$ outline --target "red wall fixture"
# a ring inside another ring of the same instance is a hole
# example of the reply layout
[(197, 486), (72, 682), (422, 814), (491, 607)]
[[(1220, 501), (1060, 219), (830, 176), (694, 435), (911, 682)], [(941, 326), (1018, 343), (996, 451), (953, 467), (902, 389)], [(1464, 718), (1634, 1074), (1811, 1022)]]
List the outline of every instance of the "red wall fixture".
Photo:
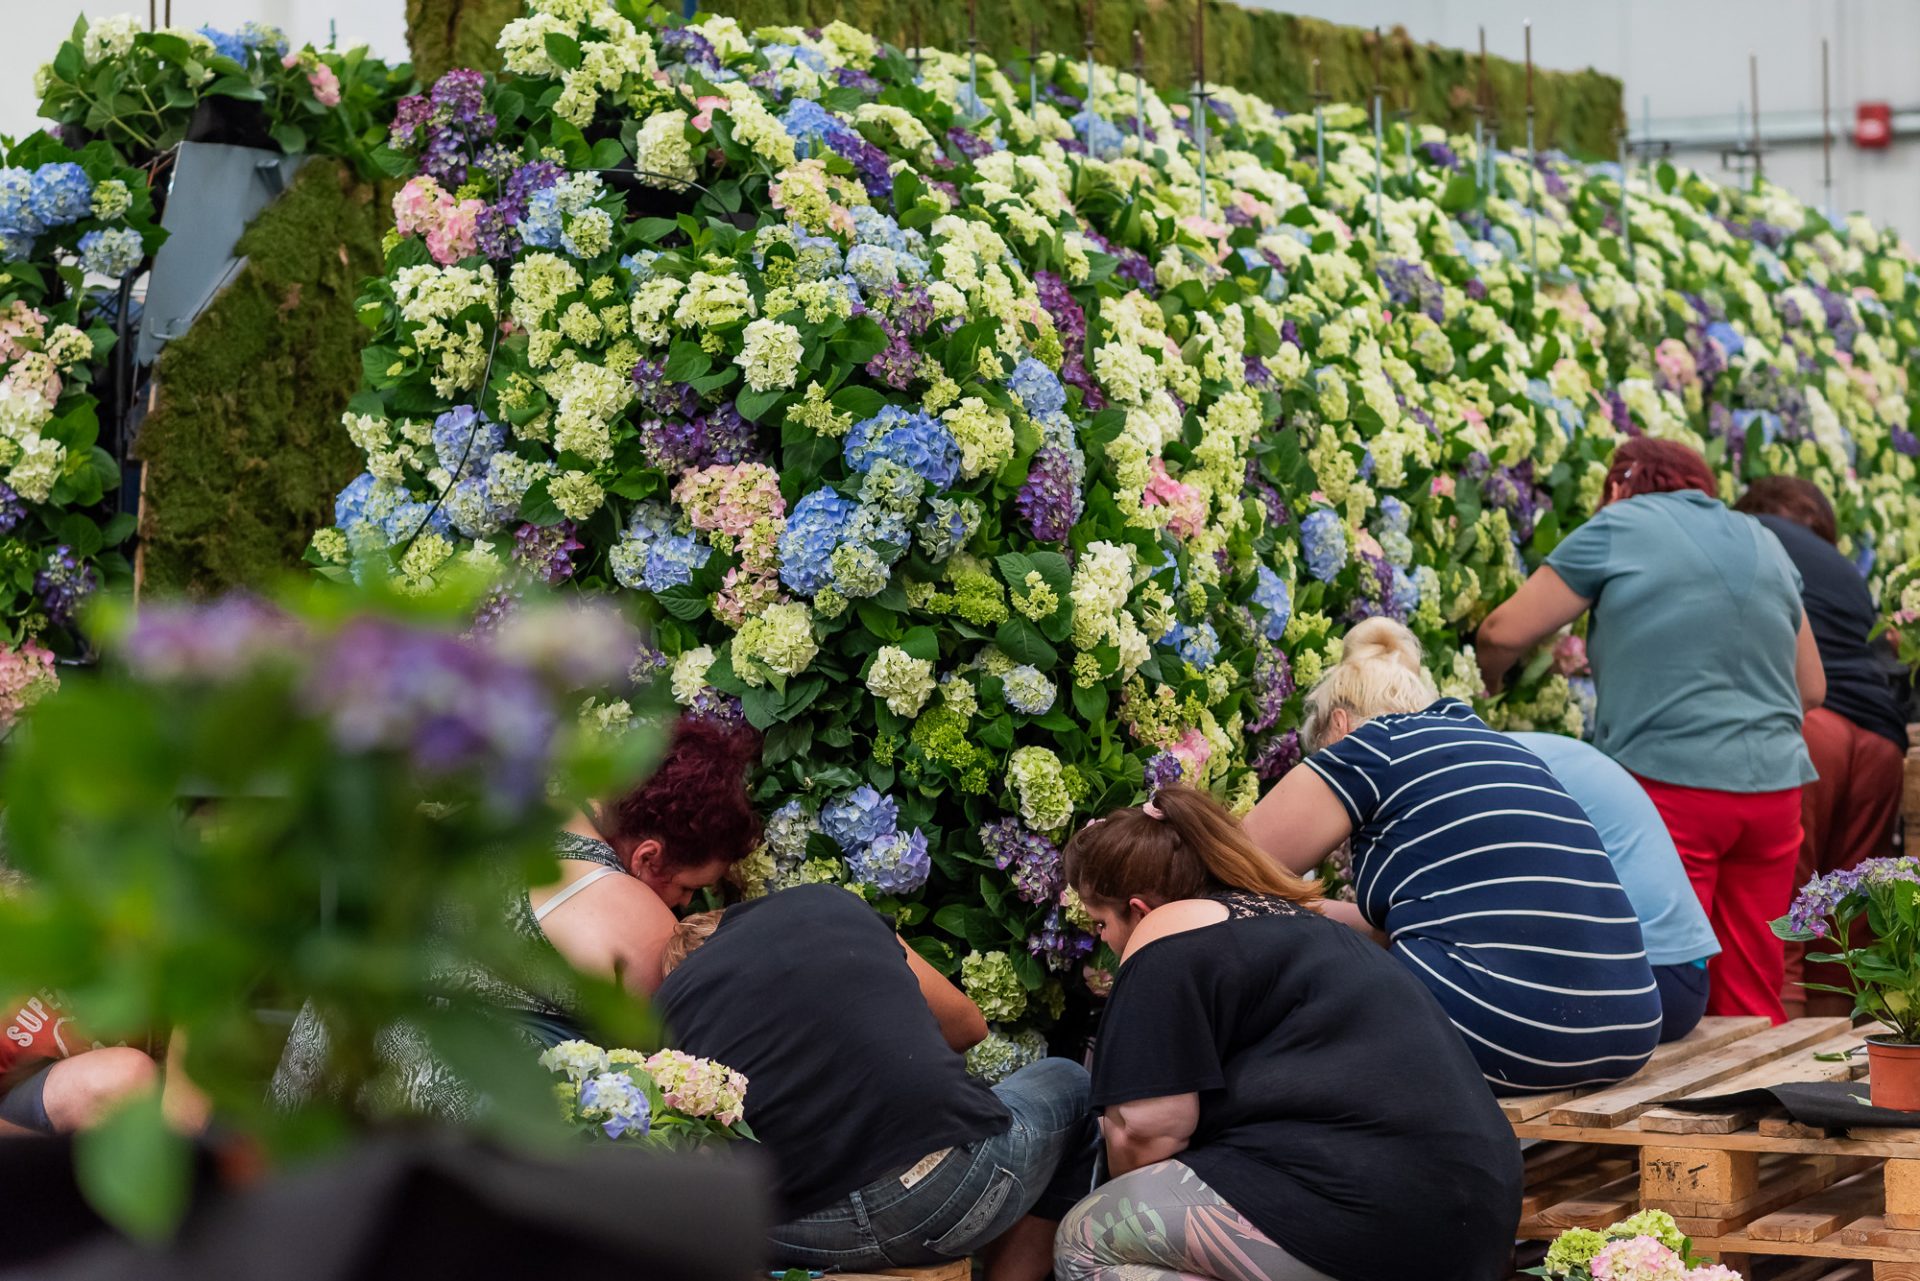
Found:
[(1856, 118), (1853, 140), (1857, 146), (1866, 149), (1886, 149), (1892, 142), (1891, 108), (1888, 102), (1860, 102), (1856, 108)]

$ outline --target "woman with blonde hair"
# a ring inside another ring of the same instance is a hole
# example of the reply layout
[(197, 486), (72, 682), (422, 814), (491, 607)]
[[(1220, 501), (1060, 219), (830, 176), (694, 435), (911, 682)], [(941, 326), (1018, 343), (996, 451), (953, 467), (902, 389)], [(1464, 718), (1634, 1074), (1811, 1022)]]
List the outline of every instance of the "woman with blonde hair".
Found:
[(1257, 847), (1292, 872), (1306, 873), (1350, 838), (1358, 925), (1375, 933), (1440, 1001), (1497, 1094), (1523, 1094), (1619, 1080), (1640, 1069), (1659, 1040), (1663, 1013), (1637, 920), (1593, 824), (1543, 762), (1513, 740), (1490, 729), (1464, 702), (1437, 696), (1415, 636), (1391, 619), (1360, 622), (1346, 636), (1344, 656), (1309, 693), (1304, 737), (1310, 756), (1263, 797), (1245, 823)]
[[(1264, 857), (1230, 815), (1206, 793), (1178, 785), (1161, 789), (1146, 806), (1116, 811), (1082, 829), (1065, 848), (1066, 876), (1121, 959), (1093, 1060), (1092, 1103), (1101, 1111), (1111, 1180), (1067, 1215), (1055, 1243), (1054, 1275), (1065, 1281), (1190, 1277), (1229, 1281), (1397, 1281), (1447, 1259), (1446, 1275), (1489, 1277), (1507, 1272), (1521, 1185), (1517, 1146), (1469, 1055), (1423, 987), (1375, 945), (1315, 912), (1316, 887)], [(1382, 1205), (1393, 1206), (1395, 1232), (1377, 1231)], [(1418, 1063), (1419, 1089), (1407, 1089), (1407, 1063)]]

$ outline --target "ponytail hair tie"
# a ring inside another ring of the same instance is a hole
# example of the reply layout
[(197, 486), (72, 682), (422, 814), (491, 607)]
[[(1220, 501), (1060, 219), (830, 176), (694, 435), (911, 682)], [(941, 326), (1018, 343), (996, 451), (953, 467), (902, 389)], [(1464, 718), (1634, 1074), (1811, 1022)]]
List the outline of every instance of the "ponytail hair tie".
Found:
[(1142, 805), (1142, 810), (1148, 817), (1157, 821), (1164, 820), (1165, 816), (1153, 801), (1149, 800)]

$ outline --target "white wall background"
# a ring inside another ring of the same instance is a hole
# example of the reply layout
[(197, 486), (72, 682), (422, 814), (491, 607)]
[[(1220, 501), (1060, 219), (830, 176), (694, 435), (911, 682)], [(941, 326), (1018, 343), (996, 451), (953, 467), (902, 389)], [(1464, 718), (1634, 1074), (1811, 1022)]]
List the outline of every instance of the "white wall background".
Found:
[[(309, 42), (323, 47), (329, 38), (330, 20), (336, 25), (342, 48), (364, 43), (385, 59), (396, 61), (408, 58), (404, 20), (405, 0), (172, 0), (173, 23), (178, 26), (232, 29), (251, 19), (282, 27), (296, 46)], [(35, 70), (50, 59), (81, 13), (97, 18), (132, 11), (145, 23), (148, 0), (0, 0), (0, 132), (17, 137), (38, 127), (32, 81)], [(163, 10), (167, 0), (157, 0)]]
[[(1534, 19), (1534, 56), (1546, 68), (1594, 67), (1623, 79), (1636, 137), (1641, 134), (1643, 102), (1650, 103), (1655, 138), (1736, 133), (1736, 113), (1748, 99), (1747, 52), (1760, 56), (1761, 135), (1796, 130), (1817, 139), (1820, 98), (1819, 46), (1823, 35), (1830, 40), (1835, 131), (1833, 204), (1841, 211), (1861, 209), (1920, 238), (1920, 135), (1899, 138), (1888, 152), (1859, 152), (1847, 141), (1857, 100), (1882, 100), (1920, 111), (1920, 0), (1242, 0), (1355, 25), (1404, 26), (1416, 39), (1472, 49), (1484, 24), (1491, 53), (1518, 59), (1522, 53), (1522, 23)], [(364, 42), (387, 59), (405, 59), (404, 0), (172, 0), (176, 25), (233, 27), (250, 18), (280, 25), (297, 42), (326, 42), (331, 20), (343, 46)], [(0, 132), (18, 135), (35, 128), (31, 73), (49, 57), (83, 8), (103, 16), (130, 7), (144, 15), (146, 0), (0, 0)], [(1818, 142), (1781, 143), (1767, 158), (1768, 174), (1814, 204), (1824, 203)], [(1714, 174), (1722, 172), (1717, 144), (1678, 152), (1678, 158)]]
[[(1829, 39), (1835, 145), (1833, 152), (1833, 205), (1840, 211), (1860, 209), (1913, 235), (1920, 234), (1920, 136), (1901, 137), (1885, 152), (1860, 152), (1849, 142), (1855, 102), (1888, 100), (1896, 111), (1920, 107), (1920, 7), (1914, 0), (1278, 0), (1242, 1), (1359, 25), (1404, 26), (1413, 38), (1466, 49), (1477, 48), (1479, 27), (1485, 26), (1490, 54), (1517, 59), (1523, 54), (1523, 23), (1532, 19), (1534, 58), (1544, 68), (1592, 67), (1623, 79), (1636, 140), (1642, 135), (1643, 103), (1650, 104), (1654, 138), (1733, 132), (1749, 96), (1748, 52), (1759, 57), (1762, 144), (1771, 124), (1779, 135), (1796, 130), (1810, 137), (1804, 144), (1781, 143), (1766, 159), (1767, 175), (1816, 205), (1824, 204), (1819, 130), (1821, 38)], [(1723, 174), (1718, 144), (1677, 153), (1676, 158), (1712, 174)]]

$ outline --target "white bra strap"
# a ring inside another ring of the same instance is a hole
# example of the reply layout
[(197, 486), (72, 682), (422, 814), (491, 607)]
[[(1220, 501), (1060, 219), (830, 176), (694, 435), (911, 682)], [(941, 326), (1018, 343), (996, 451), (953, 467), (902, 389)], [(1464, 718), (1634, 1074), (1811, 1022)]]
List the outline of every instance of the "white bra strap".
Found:
[(605, 866), (600, 866), (566, 887), (545, 902), (534, 914), (536, 922), (544, 921), (547, 916), (574, 896), (598, 881), (608, 876), (623, 874), (617, 869)]

